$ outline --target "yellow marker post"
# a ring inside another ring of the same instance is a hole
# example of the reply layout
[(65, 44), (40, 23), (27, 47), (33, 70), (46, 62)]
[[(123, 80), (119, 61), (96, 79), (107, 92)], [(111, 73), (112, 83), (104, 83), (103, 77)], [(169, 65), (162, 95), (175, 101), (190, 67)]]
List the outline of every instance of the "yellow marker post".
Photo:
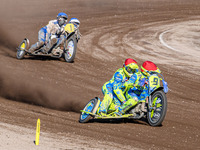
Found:
[(36, 134), (35, 145), (39, 145), (39, 141), (40, 131), (40, 119), (37, 120)]

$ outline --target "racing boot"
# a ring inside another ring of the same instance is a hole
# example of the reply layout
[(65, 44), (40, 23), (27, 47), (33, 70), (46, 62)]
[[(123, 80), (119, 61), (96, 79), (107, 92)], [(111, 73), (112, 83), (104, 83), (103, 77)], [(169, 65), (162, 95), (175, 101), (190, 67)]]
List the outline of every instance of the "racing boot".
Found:
[(113, 117), (122, 116), (124, 113), (121, 107), (118, 107), (118, 108), (115, 112), (110, 115)]
[(118, 109), (112, 114), (115, 116), (121, 116), (127, 112), (129, 110), (131, 110), (129, 109), (136, 105), (138, 101), (135, 99), (131, 99), (133, 98), (130, 99), (123, 104), (122, 106), (118, 107)]
[(43, 41), (39, 41), (34, 44), (32, 45), (31, 46), (28, 51), (28, 52), (32, 53), (36, 50), (40, 48), (40, 47), (44, 45), (44, 42)]
[(112, 100), (112, 98), (109, 94), (105, 94), (104, 99), (101, 101), (100, 106), (98, 110), (98, 114), (101, 116), (103, 116), (107, 115), (107, 113), (108, 109), (111, 104)]

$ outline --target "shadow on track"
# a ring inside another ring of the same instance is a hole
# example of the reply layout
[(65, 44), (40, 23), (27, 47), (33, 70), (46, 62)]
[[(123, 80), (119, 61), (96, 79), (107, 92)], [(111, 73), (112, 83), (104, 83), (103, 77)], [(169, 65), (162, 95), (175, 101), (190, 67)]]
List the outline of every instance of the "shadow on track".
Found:
[[(145, 118), (139, 119), (141, 120), (136, 120), (125, 118), (120, 118), (118, 119), (92, 119), (87, 122), (90, 123), (97, 123), (112, 124), (118, 124), (129, 123), (141, 125), (150, 126), (148, 123), (147, 119)], [(160, 125), (156, 127), (161, 127), (164, 125), (160, 124), (162, 125)]]
[[(62, 59), (58, 58), (54, 58), (49, 56), (26, 56), (22, 59), (29, 60), (37, 60), (46, 61), (57, 60), (62, 61)], [(63, 60), (63, 61), (64, 61), (65, 60)]]
[(148, 125), (149, 127), (149, 124), (148, 124), (146, 119), (142, 120), (137, 120), (122, 118), (124, 119), (120, 118), (122, 119), (92, 119), (87, 123), (100, 123), (115, 124), (128, 123), (139, 124), (144, 125)]

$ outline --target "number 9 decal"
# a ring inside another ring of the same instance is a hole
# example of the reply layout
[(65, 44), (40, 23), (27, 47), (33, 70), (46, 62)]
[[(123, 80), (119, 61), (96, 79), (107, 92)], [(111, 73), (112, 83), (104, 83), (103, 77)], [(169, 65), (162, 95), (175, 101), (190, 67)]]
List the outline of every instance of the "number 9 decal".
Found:
[(156, 88), (160, 87), (160, 80), (158, 76), (155, 76), (153, 75), (149, 77), (149, 79), (150, 87), (153, 88), (155, 87)]
[(154, 78), (153, 83), (153, 85), (158, 85), (158, 78)]

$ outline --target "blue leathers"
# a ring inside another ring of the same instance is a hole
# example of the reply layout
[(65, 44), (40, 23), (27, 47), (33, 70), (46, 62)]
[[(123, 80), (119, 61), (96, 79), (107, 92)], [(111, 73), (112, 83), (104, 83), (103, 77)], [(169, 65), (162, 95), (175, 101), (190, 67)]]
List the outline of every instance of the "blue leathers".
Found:
[[(133, 86), (128, 89), (127, 88), (126, 97), (128, 100), (130, 97), (134, 98), (132, 97), (136, 97), (138, 101), (145, 101), (145, 99), (148, 95), (148, 85), (146, 84), (147, 82), (147, 78), (143, 75), (141, 74), (143, 73), (139, 73), (138, 72), (137, 77), (138, 78), (136, 82), (136, 80), (133, 80), (131, 78), (130, 83), (131, 81), (132, 80), (132, 84), (133, 83), (135, 82), (134, 86)], [(134, 76), (133, 77), (134, 79)]]
[(137, 73), (132, 76), (131, 77), (128, 82), (125, 83), (125, 85), (127, 88), (125, 96), (127, 100), (122, 106), (120, 106), (116, 112), (116, 114), (123, 114), (128, 110), (134, 106), (139, 102), (145, 102), (146, 99), (149, 95), (148, 90), (147, 79), (142, 73)]
[(127, 82), (130, 77), (135, 73), (138, 72), (138, 68), (139, 68), (136, 61), (130, 58), (128, 58), (127, 60), (126, 58), (124, 65), (123, 63), (123, 68), (118, 69), (114, 74), (110, 81), (106, 82), (102, 88), (103, 94), (104, 94), (104, 98), (100, 105), (98, 112), (101, 115), (106, 114), (110, 112), (114, 111), (122, 104), (126, 102), (126, 98), (125, 98), (124, 94), (126, 90), (125, 82)]
[(103, 86), (102, 89), (103, 95), (104, 93), (104, 98), (101, 103), (100, 107), (99, 112), (107, 113), (107, 111), (112, 111), (116, 110), (117, 107), (121, 105), (121, 103), (126, 101), (126, 99), (124, 95), (125, 89), (124, 83), (128, 80), (128, 78), (124, 72), (122, 68), (119, 68), (114, 74), (110, 81), (106, 82)]
[(136, 82), (138, 82), (139, 79), (141, 75), (137, 73), (135, 73), (130, 77), (132, 78), (127, 77), (122, 68), (121, 68), (117, 70), (113, 76), (110, 81), (106, 82), (103, 86), (102, 89), (104, 96), (104, 98), (102, 102), (101, 103), (100, 107), (99, 112), (108, 113), (106, 112), (111, 112), (115, 111), (118, 107), (125, 103), (127, 99), (125, 96), (125, 92), (132, 87), (133, 87)]

